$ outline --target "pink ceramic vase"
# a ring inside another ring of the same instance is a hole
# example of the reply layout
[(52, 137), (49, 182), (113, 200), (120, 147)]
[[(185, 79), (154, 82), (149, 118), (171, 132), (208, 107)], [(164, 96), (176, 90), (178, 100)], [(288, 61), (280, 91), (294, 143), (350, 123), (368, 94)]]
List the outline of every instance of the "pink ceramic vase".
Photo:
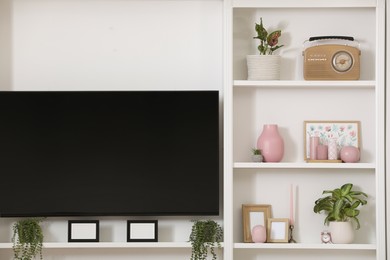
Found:
[(360, 159), (360, 152), (358, 148), (353, 146), (344, 146), (340, 151), (340, 157), (343, 162), (350, 163), (355, 163), (359, 161)]
[(279, 162), (282, 160), (284, 153), (284, 142), (278, 130), (278, 126), (275, 124), (267, 124), (263, 126), (263, 130), (257, 141), (257, 148), (261, 150), (265, 162)]

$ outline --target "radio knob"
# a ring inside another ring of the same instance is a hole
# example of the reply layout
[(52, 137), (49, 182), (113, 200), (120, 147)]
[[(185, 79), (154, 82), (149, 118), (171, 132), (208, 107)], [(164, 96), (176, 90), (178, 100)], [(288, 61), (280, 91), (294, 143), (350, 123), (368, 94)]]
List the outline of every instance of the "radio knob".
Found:
[(332, 59), (332, 65), (335, 70), (339, 72), (345, 72), (352, 68), (353, 62), (353, 58), (351, 54), (345, 51), (340, 51), (336, 53), (335, 54)]

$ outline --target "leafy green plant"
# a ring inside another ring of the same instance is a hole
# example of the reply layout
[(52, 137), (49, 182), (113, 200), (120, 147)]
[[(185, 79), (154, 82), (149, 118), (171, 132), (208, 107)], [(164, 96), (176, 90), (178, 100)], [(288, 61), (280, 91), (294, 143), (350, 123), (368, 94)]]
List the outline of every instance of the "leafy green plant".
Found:
[(13, 244), (14, 258), (20, 260), (30, 260), (35, 258), (39, 253), (40, 259), (43, 259), (42, 254), (43, 233), (40, 224), (40, 222), (44, 219), (40, 218), (28, 218), (17, 221), (13, 226), (13, 235), (12, 240)]
[(256, 148), (253, 148), (252, 151), (253, 155), (261, 155), (261, 150)]
[(210, 251), (213, 260), (217, 260), (217, 256), (214, 247), (217, 245), (221, 249), (221, 242), (223, 238), (223, 232), (221, 226), (216, 222), (212, 220), (204, 220), (206, 221), (198, 220), (194, 221), (194, 222), (190, 236), (190, 240), (192, 248), (191, 260), (207, 260), (208, 252)]
[(260, 41), (258, 48), (260, 55), (272, 55), (274, 51), (284, 46), (285, 45), (276, 45), (278, 44), (278, 40), (281, 35), (281, 30), (277, 30), (272, 32), (273, 33), (268, 34), (268, 31), (264, 28), (262, 18), (260, 18), (260, 22), (259, 24), (255, 23), (255, 29), (257, 33), (257, 36), (253, 37), (255, 39), (259, 39)]
[(334, 221), (339, 221), (337, 222), (352, 220), (356, 221), (356, 229), (360, 229), (360, 224), (358, 218), (357, 218), (360, 212), (358, 208), (359, 206), (367, 204), (367, 200), (363, 199), (368, 197), (366, 193), (359, 191), (352, 191), (353, 185), (354, 184), (348, 183), (343, 185), (339, 188), (332, 190), (326, 190), (321, 194), (331, 194), (327, 196), (319, 199), (315, 201), (315, 205), (313, 209), (315, 213), (320, 213), (323, 211), (328, 214), (324, 221), (324, 224), (329, 225), (329, 222)]

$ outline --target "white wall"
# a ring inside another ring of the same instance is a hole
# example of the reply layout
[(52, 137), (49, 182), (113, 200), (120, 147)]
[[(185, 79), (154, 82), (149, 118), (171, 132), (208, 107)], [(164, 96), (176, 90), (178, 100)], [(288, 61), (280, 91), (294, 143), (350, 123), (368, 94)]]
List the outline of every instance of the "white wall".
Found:
[[(4, 23), (9, 32), (0, 27), (0, 39), (6, 36), (7, 44), (0, 40), (0, 57), (6, 57), (8, 52), (9, 59), (0, 63), (0, 90), (93, 90), (184, 89), (205, 89), (222, 90), (222, 58), (223, 4), (222, 0), (36, 0), (13, 0), (12, 5), (3, 10), (9, 0), (0, 0), (0, 18), (8, 17), (8, 24)], [(57, 260), (84, 259), (180, 259), (189, 258), (190, 249), (160, 249), (144, 250), (140, 249), (102, 250), (64, 250), (46, 249), (44, 258)], [(191, 217), (159, 217), (159, 241), (188, 241), (191, 227)], [(105, 217), (101, 219), (101, 242), (126, 242), (126, 220), (135, 218), (117, 217)], [(49, 218), (44, 222), (45, 242), (67, 242), (67, 218)], [(15, 219), (0, 219), (0, 242), (9, 242), (12, 235), (11, 227)], [(12, 259), (12, 249), (0, 249), (0, 259)], [(222, 223), (222, 216), (213, 218)]]
[(165, 0), (127, 1), (117, 0), (15, 0), (13, 16), (13, 89), (66, 89), (161, 89), (220, 89), (222, 85), (222, 0), (203, 0), (193, 1)]
[(11, 43), (11, 9), (12, 3), (11, 5), (11, 0), (0, 0), (0, 89), (9, 89), (11, 86), (11, 48), (12, 50)]

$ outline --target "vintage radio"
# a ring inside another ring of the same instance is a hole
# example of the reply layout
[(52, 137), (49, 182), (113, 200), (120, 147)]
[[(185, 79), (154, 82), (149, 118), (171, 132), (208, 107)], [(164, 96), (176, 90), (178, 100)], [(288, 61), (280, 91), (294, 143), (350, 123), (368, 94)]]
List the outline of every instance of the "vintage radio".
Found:
[(305, 48), (303, 52), (304, 59), (303, 72), (305, 80), (358, 80), (360, 77), (360, 58), (361, 52), (359, 48), (359, 44), (355, 41), (353, 37), (339, 36), (320, 36), (318, 37), (312, 37), (303, 44)]

